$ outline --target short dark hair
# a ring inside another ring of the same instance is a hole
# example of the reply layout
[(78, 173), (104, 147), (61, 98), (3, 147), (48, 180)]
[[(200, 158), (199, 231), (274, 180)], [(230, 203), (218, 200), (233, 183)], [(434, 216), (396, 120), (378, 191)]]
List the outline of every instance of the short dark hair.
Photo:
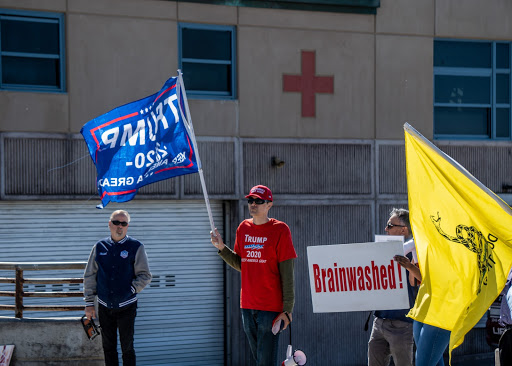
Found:
[(409, 213), (410, 212), (406, 209), (402, 208), (393, 208), (390, 212), (390, 217), (394, 215), (396, 215), (402, 225), (405, 225), (409, 231), (410, 235), (412, 232), (410, 224)]

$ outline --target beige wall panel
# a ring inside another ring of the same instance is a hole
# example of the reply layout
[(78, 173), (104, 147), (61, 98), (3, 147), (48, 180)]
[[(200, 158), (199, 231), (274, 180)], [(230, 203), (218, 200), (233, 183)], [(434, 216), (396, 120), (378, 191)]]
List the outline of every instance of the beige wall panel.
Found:
[(427, 138), (432, 138), (433, 132), (433, 40), (429, 37), (410, 37), (377, 35), (376, 41), (376, 117), (377, 139), (404, 139), (403, 124), (407, 121)]
[(7, 8), (11, 8), (23, 10), (53, 11), (56, 12), (64, 12), (66, 9), (66, 0), (0, 0), (0, 7)]
[(139, 0), (68, 0), (68, 11), (89, 14), (141, 17), (152, 18), (176, 19), (176, 3), (171, 1)]
[(227, 24), (231, 25), (237, 23), (237, 7), (233, 6), (227, 6), (211, 5), (179, 2), (178, 5), (178, 12), (179, 22), (186, 22), (205, 23), (214, 24)]
[(65, 133), (69, 132), (68, 119), (68, 95), (59, 93), (34, 93), (16, 92), (0, 91), (0, 131), (19, 132), (48, 132)]
[(84, 123), (116, 107), (142, 98), (157, 92), (168, 78), (177, 74), (177, 22), (152, 19), (97, 16), (93, 15), (73, 14), (68, 16), (68, 43), (74, 46), (68, 48), (68, 89), (71, 96), (70, 102), (71, 132), (78, 132)]
[(442, 1), (436, 0), (436, 36), (441, 37), (452, 37), (499, 40), (503, 39), (508, 40), (512, 40), (512, 1), (508, 0), (467, 0), (463, 1), (457, 0), (444, 0)]
[(417, 0), (413, 1), (407, 0), (394, 0), (390, 1), (381, 1), (381, 6), (377, 9), (376, 26), (377, 33), (391, 33), (417, 35), (427, 35), (432, 36), (434, 33), (434, 27), (435, 13), (434, 6), (435, 0)]
[(273, 27), (296, 28), (303, 30), (308, 29), (345, 31), (360, 32), (374, 32), (374, 27), (375, 15), (322, 12), (301, 11), (272, 9), (267, 9), (244, 7), (239, 7), (239, 25), (250, 25), (268, 27)]
[[(244, 137), (298, 137), (321, 138), (374, 138), (374, 35), (334, 32), (267, 29), (248, 27), (239, 27), (239, 86), (240, 108), (240, 135)], [(297, 92), (283, 92), (283, 74), (301, 74), (301, 54), (302, 50), (316, 52), (316, 76), (334, 76), (334, 94), (316, 94), (316, 117), (301, 117), (301, 94)]]
[(190, 111), (193, 123), (195, 134), (199, 136), (237, 136), (238, 102), (239, 101), (199, 100), (188, 99)]

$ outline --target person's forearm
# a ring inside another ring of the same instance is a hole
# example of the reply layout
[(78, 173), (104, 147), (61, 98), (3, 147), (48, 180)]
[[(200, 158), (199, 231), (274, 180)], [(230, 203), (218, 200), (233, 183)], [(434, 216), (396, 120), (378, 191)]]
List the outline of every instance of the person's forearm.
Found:
[(294, 298), (294, 259), (290, 259), (279, 263), (279, 269), (281, 277), (281, 281), (283, 297), (283, 311), (290, 313), (294, 312), (293, 311), (295, 299)]
[(416, 265), (412, 263), (410, 259), (404, 256), (400, 255), (396, 255), (392, 258), (399, 263), (399, 265), (406, 269), (409, 273), (409, 280), (410, 284), (414, 286), (415, 284), (415, 280), (420, 281), (421, 283), (422, 277), (421, 273), (419, 269)]
[(218, 251), (219, 256), (229, 265), (233, 268), (238, 271), (241, 271), (241, 257), (228, 247), (226, 246), (225, 245), (223, 249)]
[(422, 276), (419, 268), (415, 265), (411, 265), (411, 266), (412, 267), (408, 268), (409, 274), (409, 278), (411, 285), (415, 285), (415, 279), (420, 282), (422, 281)]

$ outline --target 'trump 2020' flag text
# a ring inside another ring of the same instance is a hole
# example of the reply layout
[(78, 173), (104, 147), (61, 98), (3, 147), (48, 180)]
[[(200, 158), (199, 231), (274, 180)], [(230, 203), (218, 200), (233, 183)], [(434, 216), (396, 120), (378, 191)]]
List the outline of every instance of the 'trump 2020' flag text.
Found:
[(100, 209), (110, 202), (125, 202), (133, 199), (140, 187), (162, 180), (181, 175), (198, 172), (193, 131), (190, 127), (183, 97), (184, 90), (180, 84), (180, 77), (169, 78), (158, 93), (117, 108), (86, 123), (81, 130), (88, 147), (91, 157), (97, 169), (97, 187), (101, 201)]

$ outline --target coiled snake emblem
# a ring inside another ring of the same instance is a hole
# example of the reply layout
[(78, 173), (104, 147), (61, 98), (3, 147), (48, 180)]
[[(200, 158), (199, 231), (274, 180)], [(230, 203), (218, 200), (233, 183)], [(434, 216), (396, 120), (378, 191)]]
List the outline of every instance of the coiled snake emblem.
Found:
[[(477, 294), (481, 293), (482, 285), (487, 285), (487, 275), (489, 270), (495, 263), (492, 257), (492, 250), (494, 247), (494, 243), (487, 240), (483, 234), (473, 226), (457, 225), (456, 230), (456, 236), (448, 235), (441, 227), (441, 219), (438, 212), (437, 218), (431, 214), (430, 218), (437, 230), (442, 236), (450, 241), (461, 244), (471, 251), (477, 254), (477, 259), (479, 271), (479, 280)], [(493, 238), (498, 239), (489, 234), (489, 239)]]

